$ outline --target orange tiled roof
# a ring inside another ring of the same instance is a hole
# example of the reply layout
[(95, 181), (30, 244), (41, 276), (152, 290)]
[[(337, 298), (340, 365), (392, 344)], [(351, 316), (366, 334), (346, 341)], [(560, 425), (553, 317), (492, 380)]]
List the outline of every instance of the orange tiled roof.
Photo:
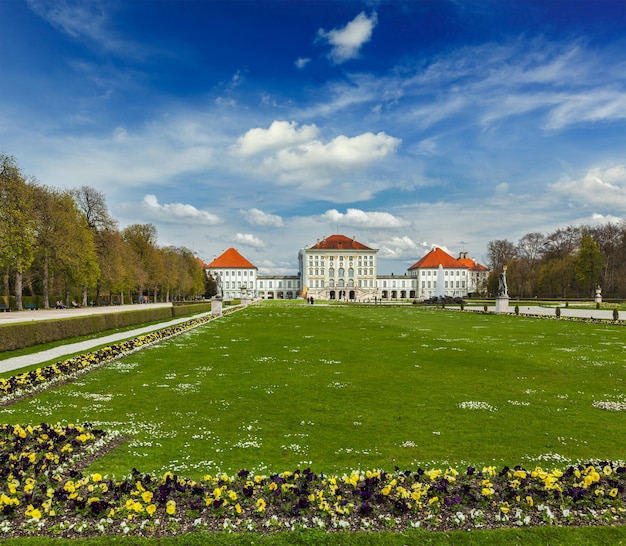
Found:
[(455, 258), (438, 247), (437, 246), (417, 262), (410, 267), (409, 270), (425, 268), (438, 268), (440, 264), (444, 268), (467, 268), (467, 266)]
[(476, 261), (470, 258), (459, 258), (458, 261), (467, 267), (471, 270), (476, 271), (488, 271), (488, 268), (484, 266)]
[(335, 235), (332, 235), (324, 239), (311, 247), (313, 249), (323, 249), (346, 250), (373, 250), (355, 240), (340, 234)]
[(233, 268), (258, 269), (254, 265), (245, 258), (234, 248), (229, 248), (223, 253), (208, 264), (207, 268), (216, 269)]

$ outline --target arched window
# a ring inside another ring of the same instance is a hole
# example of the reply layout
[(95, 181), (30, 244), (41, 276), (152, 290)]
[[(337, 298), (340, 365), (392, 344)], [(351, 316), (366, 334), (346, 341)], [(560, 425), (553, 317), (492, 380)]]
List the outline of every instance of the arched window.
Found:
[(345, 273), (345, 272), (344, 268), (339, 268), (338, 271), (338, 276), (340, 277), (344, 277)]

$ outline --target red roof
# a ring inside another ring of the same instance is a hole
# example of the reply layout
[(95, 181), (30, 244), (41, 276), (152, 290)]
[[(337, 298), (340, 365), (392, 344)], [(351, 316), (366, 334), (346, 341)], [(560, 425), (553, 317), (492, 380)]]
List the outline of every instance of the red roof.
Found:
[(444, 268), (465, 268), (469, 267), (458, 260), (438, 247), (436, 247), (408, 269), (409, 271), (415, 269), (438, 268), (440, 264)]
[(207, 267), (213, 269), (239, 268), (246, 269), (251, 269), (249, 268), (258, 269), (254, 265), (245, 258), (234, 248), (230, 248), (212, 261)]
[(346, 250), (372, 250), (372, 249), (355, 240), (339, 234), (332, 235), (324, 239), (310, 248), (315, 249), (323, 249)]
[(479, 263), (473, 259), (469, 258), (459, 258), (458, 261), (467, 267), (471, 270), (476, 271), (488, 271), (488, 268)]

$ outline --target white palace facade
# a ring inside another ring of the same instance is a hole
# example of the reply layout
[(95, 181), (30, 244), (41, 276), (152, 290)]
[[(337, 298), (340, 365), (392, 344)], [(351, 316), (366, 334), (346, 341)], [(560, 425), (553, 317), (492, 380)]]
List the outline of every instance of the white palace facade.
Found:
[(253, 299), (294, 299), (300, 297), (323, 300), (370, 301), (412, 299), (423, 300), (438, 296), (465, 297), (483, 290), (489, 274), (488, 269), (463, 253), (456, 259), (437, 246), (409, 268), (405, 275), (377, 275), (377, 249), (369, 247), (351, 238), (336, 233), (298, 252), (299, 271), (297, 275), (278, 276), (258, 274), (258, 269), (235, 249), (230, 248), (205, 266), (207, 274), (217, 281), (223, 298), (227, 300), (249, 297)]

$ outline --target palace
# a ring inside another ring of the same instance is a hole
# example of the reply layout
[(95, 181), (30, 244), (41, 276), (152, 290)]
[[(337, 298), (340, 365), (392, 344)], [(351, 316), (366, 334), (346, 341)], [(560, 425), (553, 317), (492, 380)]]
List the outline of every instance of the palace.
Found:
[(267, 299), (293, 299), (301, 297), (326, 300), (369, 301), (402, 299), (423, 300), (439, 296), (465, 297), (483, 290), (489, 273), (488, 269), (463, 253), (457, 258), (436, 247), (409, 268), (405, 275), (377, 275), (377, 250), (346, 236), (337, 233), (298, 251), (299, 275), (278, 276), (258, 274), (258, 269), (235, 249), (230, 248), (205, 266), (207, 274), (217, 281), (224, 299), (238, 299), (244, 297)]

